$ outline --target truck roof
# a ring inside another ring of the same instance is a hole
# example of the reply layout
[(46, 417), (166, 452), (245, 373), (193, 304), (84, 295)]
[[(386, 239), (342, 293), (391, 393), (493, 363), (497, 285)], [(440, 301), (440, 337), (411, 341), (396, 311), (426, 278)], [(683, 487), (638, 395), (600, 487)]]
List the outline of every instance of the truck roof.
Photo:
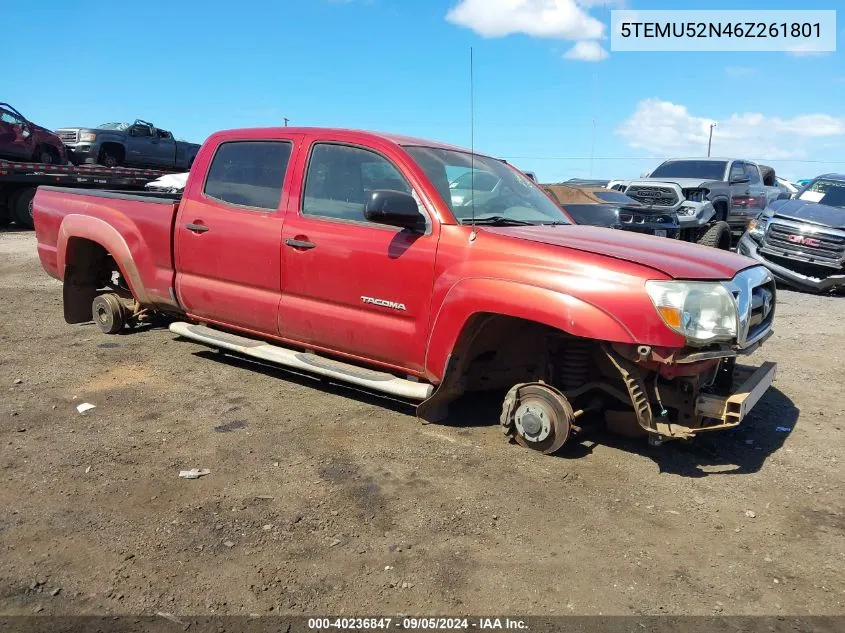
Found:
[(745, 162), (757, 163), (749, 159), (720, 157), (685, 157), (681, 158), (671, 158), (662, 162), (690, 161), (709, 162), (724, 162), (728, 161), (741, 160)]
[[(224, 130), (214, 135), (223, 140), (241, 138), (247, 131), (251, 136), (262, 132), (271, 133), (278, 133), (282, 131), (292, 134), (301, 134), (335, 136), (341, 134), (345, 137), (359, 138), (361, 141), (374, 140), (386, 141), (401, 146), (424, 146), (470, 153), (469, 149), (440, 142), (403, 135), (354, 129), (319, 127), (268, 127), (264, 128), (247, 128)], [(489, 155), (479, 152), (473, 152), (478, 155), (487, 157)]]

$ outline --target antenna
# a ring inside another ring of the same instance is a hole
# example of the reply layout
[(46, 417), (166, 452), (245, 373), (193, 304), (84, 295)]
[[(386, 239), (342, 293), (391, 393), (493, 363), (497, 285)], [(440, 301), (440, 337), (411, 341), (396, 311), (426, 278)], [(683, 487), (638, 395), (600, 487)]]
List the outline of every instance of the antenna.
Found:
[(475, 230), (474, 226), (475, 216), (475, 199), (474, 176), (475, 169), (474, 164), (474, 97), (473, 48), (470, 46), (470, 127), (471, 141), (470, 145), (471, 153), (471, 187), (472, 191), (471, 204), (471, 224), (472, 228), (470, 236), (471, 241), (475, 239)]

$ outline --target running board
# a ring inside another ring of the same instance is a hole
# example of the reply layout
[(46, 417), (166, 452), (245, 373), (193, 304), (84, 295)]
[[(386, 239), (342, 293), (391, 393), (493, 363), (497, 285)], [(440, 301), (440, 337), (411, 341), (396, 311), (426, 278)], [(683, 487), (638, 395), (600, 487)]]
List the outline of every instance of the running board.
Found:
[(258, 340), (213, 329), (206, 326), (181, 322), (174, 322), (169, 325), (170, 332), (209, 346), (228, 350), (274, 363), (297, 370), (327, 377), (398, 397), (421, 401), (430, 397), (434, 390), (433, 384), (404, 379), (388, 373), (368, 369), (309, 353), (292, 350)]

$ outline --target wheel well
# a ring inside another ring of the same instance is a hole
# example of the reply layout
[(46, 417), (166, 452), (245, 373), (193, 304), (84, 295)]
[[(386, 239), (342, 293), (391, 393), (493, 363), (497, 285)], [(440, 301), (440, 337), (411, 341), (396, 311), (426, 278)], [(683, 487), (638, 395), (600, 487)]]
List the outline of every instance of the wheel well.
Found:
[(111, 287), (131, 296), (131, 293), (123, 280), (123, 273), (108, 251), (98, 243), (84, 238), (70, 238), (67, 243), (65, 268), (63, 278), (63, 300), (65, 321), (69, 323), (80, 323), (92, 320), (92, 302), (102, 288)]
[(713, 205), (716, 212), (714, 220), (719, 221), (723, 221), (727, 220), (727, 202), (723, 200), (719, 200), (715, 202), (714, 201)]
[(54, 159), (60, 158), (60, 154), (58, 150), (53, 146), (48, 143), (41, 142), (36, 147), (36, 157), (40, 159), (41, 152), (45, 151), (49, 152)]
[(598, 341), (572, 336), (563, 331), (544, 324), (520, 318), (490, 313), (479, 313), (471, 317), (464, 326), (450, 356), (443, 381), (436, 393), (418, 409), (418, 416), (436, 421), (442, 417), (449, 402), (466, 392), (480, 391), (507, 390), (517, 383), (543, 381), (566, 389), (573, 389), (589, 382), (595, 353), (600, 350)]
[(125, 157), (125, 148), (120, 143), (112, 142), (106, 142), (102, 144), (100, 151), (101, 154), (108, 151), (113, 152), (117, 159), (122, 161)]

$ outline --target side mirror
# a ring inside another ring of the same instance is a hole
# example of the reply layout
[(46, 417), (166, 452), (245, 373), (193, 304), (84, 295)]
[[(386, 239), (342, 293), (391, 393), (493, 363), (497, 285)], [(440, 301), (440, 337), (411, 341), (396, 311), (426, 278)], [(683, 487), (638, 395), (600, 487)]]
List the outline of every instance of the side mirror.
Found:
[(381, 224), (407, 229), (418, 232), (424, 232), (426, 225), (425, 218), (420, 211), (416, 201), (412, 196), (403, 192), (391, 190), (371, 190), (364, 211), (365, 218), (370, 221)]
[(29, 128), (25, 127), (22, 130), (22, 137), (25, 138), (25, 139), (30, 137), (31, 135)]
[(779, 200), (786, 200), (791, 199), (792, 195), (794, 195), (789, 192), (780, 192), (777, 198)]
[(740, 176), (742, 177), (738, 177), (731, 179), (730, 184), (745, 184), (750, 182), (750, 181), (749, 177), (745, 176)]

